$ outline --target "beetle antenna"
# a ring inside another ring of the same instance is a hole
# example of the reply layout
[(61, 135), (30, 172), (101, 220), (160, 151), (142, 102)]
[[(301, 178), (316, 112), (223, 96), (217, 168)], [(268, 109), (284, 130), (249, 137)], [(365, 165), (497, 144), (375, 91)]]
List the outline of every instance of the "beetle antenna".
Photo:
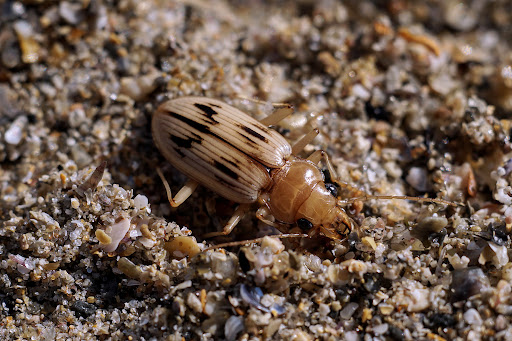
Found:
[(257, 99), (242, 95), (239, 94), (235, 96), (240, 99), (245, 100), (258, 104), (262, 105), (266, 105), (270, 104), (274, 107), (276, 108), (285, 107), (290, 107), (290, 105), (289, 103), (277, 102), (270, 102)]
[(452, 202), (446, 200), (435, 198), (414, 197), (410, 196), (404, 196), (382, 195), (377, 196), (373, 195), (366, 195), (358, 197), (338, 201), (338, 205), (344, 205), (353, 203), (356, 201), (361, 200), (366, 201), (374, 199), (398, 199), (415, 201), (420, 202), (428, 202), (432, 203), (443, 204), (455, 207), (460, 206), (466, 206), (462, 203), (458, 203)]
[(367, 195), (366, 192), (347, 182), (343, 181), (340, 180), (335, 177), (330, 180), (341, 188), (345, 190), (358, 196), (363, 197)]
[(293, 234), (288, 234), (274, 235), (257, 238), (249, 240), (237, 241), (218, 244), (209, 247), (203, 250), (204, 251), (214, 250), (215, 249), (229, 247), (233, 246), (246, 245), (252, 243), (261, 243), (265, 237), (278, 238), (278, 239), (297, 238), (310, 238), (310, 236), (306, 234), (295, 233)]
[(366, 194), (364, 191), (346, 182), (336, 179), (332, 179), (339, 187), (347, 190), (357, 195), (357, 197), (352, 198), (338, 201), (338, 205), (349, 204), (359, 200), (367, 201), (373, 199), (398, 199), (415, 201), (420, 202), (429, 202), (434, 203), (443, 204), (456, 207), (459, 206), (466, 206), (462, 203), (456, 203), (441, 199), (435, 198), (414, 197), (408, 196), (379, 195), (378, 196)]

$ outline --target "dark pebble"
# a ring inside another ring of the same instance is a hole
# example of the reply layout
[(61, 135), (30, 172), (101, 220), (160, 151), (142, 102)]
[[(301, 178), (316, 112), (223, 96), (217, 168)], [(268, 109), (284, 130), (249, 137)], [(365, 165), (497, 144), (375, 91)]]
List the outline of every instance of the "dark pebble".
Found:
[(71, 309), (78, 313), (78, 315), (82, 316), (82, 317), (86, 318), (94, 314), (97, 309), (98, 308), (94, 305), (83, 301), (75, 301), (71, 307)]

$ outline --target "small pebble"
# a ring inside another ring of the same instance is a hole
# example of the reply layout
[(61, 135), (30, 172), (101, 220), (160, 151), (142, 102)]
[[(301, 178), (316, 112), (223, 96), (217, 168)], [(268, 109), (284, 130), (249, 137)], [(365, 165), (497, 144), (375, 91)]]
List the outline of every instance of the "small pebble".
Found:
[(476, 309), (472, 308), (471, 308), (464, 313), (464, 321), (468, 324), (472, 326), (478, 326), (482, 325), (482, 319), (479, 313)]
[(30, 23), (23, 20), (19, 20), (14, 23), (13, 27), (17, 34), (21, 51), (22, 51), (22, 61), (27, 64), (36, 62), (39, 60), (41, 51), (40, 47), (38, 43), (35, 39), (33, 29)]
[(92, 304), (82, 301), (76, 301), (72, 304), (71, 308), (79, 315), (85, 318), (86, 318), (92, 315), (96, 312), (97, 308), (94, 304)]
[(23, 137), (23, 130), (26, 125), (28, 122), (26, 116), (21, 116), (18, 118), (13, 122), (5, 133), (4, 138), (6, 143), (13, 145), (18, 145), (21, 141)]
[(179, 259), (186, 257), (192, 257), (199, 253), (201, 250), (194, 237), (186, 236), (178, 236), (173, 238), (168, 242), (166, 242), (164, 247), (169, 253), (171, 257)]
[(198, 314), (203, 312), (203, 307), (200, 299), (192, 292), (188, 294), (186, 302), (189, 307)]
[(83, 20), (83, 16), (81, 10), (82, 10), (82, 6), (80, 3), (76, 3), (64, 1), (59, 3), (59, 13), (62, 18), (68, 23), (73, 25), (77, 24)]
[(421, 192), (425, 192), (429, 190), (428, 174), (426, 169), (425, 168), (415, 167), (411, 167), (406, 177), (406, 181), (416, 190)]
[(464, 268), (466, 269), (454, 270), (452, 277), (452, 282), (450, 287), (452, 292), (452, 296), (451, 297), (453, 302), (464, 301), (468, 299), (468, 298), (477, 294), (481, 292), (489, 285), (489, 281), (482, 269), (478, 268)]
[(148, 206), (149, 201), (147, 197), (143, 195), (139, 194), (134, 198), (134, 204), (135, 208), (139, 210), (143, 208)]
[(340, 318), (344, 319), (345, 320), (350, 319), (357, 309), (358, 309), (359, 306), (360, 305), (354, 302), (349, 302), (351, 303), (346, 304), (344, 308), (340, 311)]
[(359, 334), (357, 332), (353, 331), (349, 331), (344, 333), (344, 340), (349, 341), (359, 341), (360, 339)]
[(389, 325), (386, 323), (382, 323), (384, 324), (378, 324), (380, 325), (373, 326), (373, 331), (375, 335), (382, 335), (386, 334), (389, 328)]

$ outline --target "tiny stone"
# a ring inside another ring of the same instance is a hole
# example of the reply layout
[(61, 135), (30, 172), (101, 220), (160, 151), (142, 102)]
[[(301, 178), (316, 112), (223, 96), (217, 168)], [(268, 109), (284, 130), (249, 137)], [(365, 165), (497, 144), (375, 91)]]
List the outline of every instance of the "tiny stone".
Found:
[(344, 337), (345, 340), (348, 341), (359, 341), (360, 339), (360, 338), (357, 332), (353, 331), (348, 331), (350, 332), (345, 332)]
[(468, 325), (479, 326), (482, 324), (482, 319), (480, 315), (476, 309), (472, 308), (471, 308), (464, 313), (464, 319), (465, 321)]
[(75, 301), (71, 307), (74, 311), (75, 311), (81, 316), (85, 318), (89, 317), (90, 315), (94, 314), (97, 309), (97, 307), (93, 304), (88, 303), (83, 301)]
[(428, 191), (429, 189), (428, 176), (427, 170), (424, 168), (416, 167), (412, 167), (409, 171), (406, 177), (406, 181), (416, 190), (422, 192)]
[(143, 195), (139, 194), (134, 198), (134, 204), (135, 208), (139, 210), (147, 206), (149, 202), (147, 197)]
[(65, 2), (60, 2), (59, 9), (59, 13), (62, 18), (70, 24), (76, 25), (77, 24), (83, 20), (83, 15), (81, 15), (81, 4), (79, 3), (75, 3), (64, 1)]
[(360, 306), (356, 303), (354, 302), (350, 302), (352, 303), (349, 303), (344, 307), (340, 313), (340, 317), (345, 320), (350, 319), (355, 312), (358, 308)]
[(95, 234), (98, 240), (101, 244), (109, 244), (112, 242), (112, 238), (103, 230), (99, 229), (97, 230), (96, 230)]
[(74, 209), (78, 209), (80, 205), (79, 202), (80, 201), (76, 198), (72, 198), (71, 201), (71, 205)]
[(394, 309), (392, 305), (383, 303), (385, 304), (379, 304), (379, 309), (382, 315), (390, 315), (391, 313)]
[(319, 312), (321, 316), (328, 316), (326, 315), (330, 313), (330, 310), (329, 305), (325, 304), (326, 303), (323, 303), (319, 304)]
[(6, 132), (4, 138), (5, 138), (5, 142), (12, 145), (17, 145), (21, 142), (23, 135), (23, 127), (27, 124), (28, 120), (25, 116), (21, 116), (14, 121)]
[(377, 325), (373, 327), (373, 331), (375, 335), (381, 335), (385, 334), (388, 330), (389, 326), (387, 323), (382, 323), (384, 324)]
[(202, 313), (203, 308), (200, 299), (193, 293), (189, 293), (187, 297), (186, 303), (191, 309), (197, 313)]

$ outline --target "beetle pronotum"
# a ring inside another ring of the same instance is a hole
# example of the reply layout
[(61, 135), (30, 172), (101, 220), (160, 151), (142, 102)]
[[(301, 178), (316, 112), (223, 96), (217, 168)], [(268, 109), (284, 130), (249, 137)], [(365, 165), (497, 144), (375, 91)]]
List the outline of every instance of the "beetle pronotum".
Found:
[[(345, 212), (333, 192), (334, 186), (326, 186), (323, 175), (317, 164), (323, 159), (332, 178), (336, 180), (336, 173), (326, 153), (318, 149), (305, 160), (296, 156), (319, 133), (316, 129), (303, 137), (292, 147), (283, 136), (268, 127), (277, 123), (294, 111), (290, 106), (280, 108), (263, 120), (258, 121), (239, 110), (221, 101), (203, 97), (184, 97), (168, 101), (159, 106), (152, 119), (152, 132), (155, 143), (166, 159), (176, 168), (190, 178), (174, 198), (167, 187), (169, 201), (173, 207), (177, 207), (191, 195), (199, 184), (203, 185), (223, 197), (240, 204), (221, 232), (208, 233), (208, 237), (229, 234), (238, 223), (252, 204), (260, 204), (255, 216), (262, 221), (286, 233), (296, 225), (310, 236), (320, 234), (335, 240), (341, 239), (356, 225)], [(449, 203), (438, 199), (399, 197), (385, 197), (433, 201)]]

